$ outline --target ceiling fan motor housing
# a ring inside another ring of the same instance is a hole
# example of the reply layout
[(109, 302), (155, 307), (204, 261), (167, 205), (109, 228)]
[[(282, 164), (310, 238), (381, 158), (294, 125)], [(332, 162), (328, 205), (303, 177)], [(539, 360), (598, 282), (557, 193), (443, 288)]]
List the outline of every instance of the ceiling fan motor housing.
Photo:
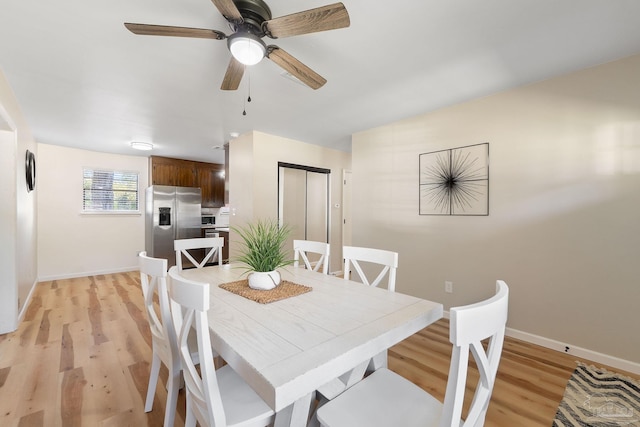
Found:
[(264, 37), (265, 33), (261, 23), (272, 19), (271, 11), (268, 5), (262, 0), (234, 0), (234, 3), (245, 21), (240, 24), (235, 24), (235, 31), (245, 31), (256, 35), (259, 37)]

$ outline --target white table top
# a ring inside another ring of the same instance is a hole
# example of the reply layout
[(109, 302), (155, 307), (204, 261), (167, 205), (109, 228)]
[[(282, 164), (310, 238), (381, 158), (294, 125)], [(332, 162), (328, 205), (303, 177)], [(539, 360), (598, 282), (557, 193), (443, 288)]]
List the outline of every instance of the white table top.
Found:
[(222, 289), (218, 285), (244, 278), (242, 266), (225, 265), (186, 270), (180, 273), (187, 279), (211, 283), (211, 306), (209, 320), (213, 345), (220, 354), (275, 411), (279, 411), (312, 392), (321, 386), (441, 318), (444, 313), (441, 304), (398, 293), (371, 287), (355, 282), (290, 266), (281, 270), (282, 279), (314, 288), (311, 292), (267, 304), (260, 304)]

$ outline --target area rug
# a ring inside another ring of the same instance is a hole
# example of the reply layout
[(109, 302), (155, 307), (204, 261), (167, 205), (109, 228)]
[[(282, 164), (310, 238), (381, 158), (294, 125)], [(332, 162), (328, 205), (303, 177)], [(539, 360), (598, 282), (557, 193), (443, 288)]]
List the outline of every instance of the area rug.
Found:
[(553, 427), (616, 427), (621, 426), (640, 427), (640, 381), (603, 369), (579, 363), (569, 380), (553, 422)]

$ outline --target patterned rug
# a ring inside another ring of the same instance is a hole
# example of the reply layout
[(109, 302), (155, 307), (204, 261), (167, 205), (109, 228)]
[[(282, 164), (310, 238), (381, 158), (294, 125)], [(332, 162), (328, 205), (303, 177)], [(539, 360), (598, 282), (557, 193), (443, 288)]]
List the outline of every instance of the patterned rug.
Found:
[(562, 400), (560, 404), (553, 422), (553, 427), (616, 427), (620, 426), (635, 427), (640, 427), (640, 381), (598, 368), (579, 363), (569, 380)]

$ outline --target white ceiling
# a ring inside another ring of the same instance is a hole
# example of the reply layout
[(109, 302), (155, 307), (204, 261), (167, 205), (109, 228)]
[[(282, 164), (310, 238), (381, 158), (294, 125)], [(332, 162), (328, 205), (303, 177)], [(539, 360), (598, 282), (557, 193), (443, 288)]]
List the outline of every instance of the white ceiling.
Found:
[[(316, 92), (283, 76), (283, 70), (267, 59), (250, 69), (251, 103), (246, 103), (249, 79), (246, 73), (238, 91), (226, 92), (219, 89), (230, 56), (225, 41), (132, 35), (122, 24), (132, 22), (216, 29), (230, 34), (229, 27), (210, 0), (121, 0), (99, 1), (77, 0), (3, 0), (0, 9), (0, 64), (14, 92), (37, 142), (115, 153), (149, 155), (130, 149), (130, 141), (153, 141), (156, 155), (223, 163), (223, 150), (215, 149), (230, 139), (230, 132), (258, 131), (348, 151), (353, 133), (495, 92), (640, 53), (640, 0), (343, 0), (352, 20), (350, 28), (275, 40), (265, 39), (268, 44), (276, 44), (328, 79), (327, 84)], [(267, 0), (275, 17), (328, 4), (334, 0)]]

